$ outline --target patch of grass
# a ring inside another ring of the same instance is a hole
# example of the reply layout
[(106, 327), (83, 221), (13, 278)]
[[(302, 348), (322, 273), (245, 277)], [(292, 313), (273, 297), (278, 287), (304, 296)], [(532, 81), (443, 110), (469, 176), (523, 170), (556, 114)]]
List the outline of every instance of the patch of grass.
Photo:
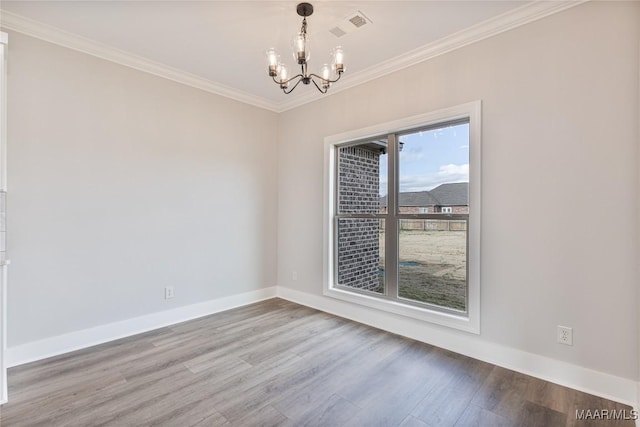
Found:
[[(399, 238), (400, 249), (399, 284), (399, 297), (458, 310), (466, 310), (466, 233), (458, 231), (401, 231)], [(384, 257), (381, 257), (381, 269), (384, 265)], [(381, 282), (384, 282), (385, 277), (381, 276)], [(380, 239), (384, 239), (383, 232)], [(381, 283), (381, 289), (385, 284)]]
[(400, 268), (399, 275), (399, 297), (459, 310), (465, 310), (466, 304), (466, 284), (464, 280), (456, 279), (449, 277), (433, 275), (429, 271), (432, 266), (426, 265), (420, 265), (417, 267), (410, 267)]

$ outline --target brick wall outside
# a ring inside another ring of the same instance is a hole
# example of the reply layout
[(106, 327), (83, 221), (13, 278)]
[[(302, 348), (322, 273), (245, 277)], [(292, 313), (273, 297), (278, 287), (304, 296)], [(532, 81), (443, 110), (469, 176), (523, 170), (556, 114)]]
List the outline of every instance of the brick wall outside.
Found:
[[(442, 213), (442, 207), (438, 206), (439, 207), (430, 206), (426, 207), (400, 206), (399, 213), (404, 214), (411, 214)], [(465, 214), (469, 213), (468, 206), (451, 206), (453, 214)], [(383, 213), (387, 211), (385, 210)]]
[[(469, 210), (468, 206), (451, 206), (453, 215), (454, 214), (468, 214)], [(442, 212), (442, 207), (438, 207), (435, 211), (437, 213)]]
[[(378, 290), (380, 285), (379, 264), (379, 241), (380, 219), (340, 218), (338, 222), (338, 283), (345, 286), (374, 291)], [(338, 213), (378, 213), (380, 208), (379, 195), (379, 150), (359, 146), (339, 148), (338, 153)]]
[[(427, 207), (407, 206), (400, 206), (399, 211), (400, 214), (422, 214), (441, 213), (442, 207), (426, 206)], [(468, 206), (452, 206), (452, 213), (457, 214), (468, 214), (469, 210)], [(383, 214), (387, 212), (387, 207), (382, 205), (379, 209), (379, 213), (383, 213)]]
[(404, 206), (400, 206), (399, 209), (399, 213), (404, 214), (411, 214), (430, 213), (434, 213), (434, 208), (433, 206), (429, 207), (424, 207)]

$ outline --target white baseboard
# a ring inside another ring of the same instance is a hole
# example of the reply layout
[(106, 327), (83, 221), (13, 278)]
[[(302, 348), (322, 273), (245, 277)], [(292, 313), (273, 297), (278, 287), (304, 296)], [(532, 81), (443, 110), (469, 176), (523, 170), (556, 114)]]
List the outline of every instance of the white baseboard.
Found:
[(276, 291), (278, 297), (377, 328), (439, 347), (477, 359), (561, 385), (629, 405), (637, 409), (640, 395), (640, 383), (629, 379), (619, 377), (546, 357), (485, 341), (475, 335), (455, 333), (437, 328), (419, 328), (414, 321), (327, 297), (310, 294), (279, 286)]
[(145, 332), (189, 320), (275, 297), (277, 292), (275, 286), (258, 290), (216, 299), (129, 319), (48, 338), (8, 348), (6, 356), (7, 366), (12, 367), (58, 355)]

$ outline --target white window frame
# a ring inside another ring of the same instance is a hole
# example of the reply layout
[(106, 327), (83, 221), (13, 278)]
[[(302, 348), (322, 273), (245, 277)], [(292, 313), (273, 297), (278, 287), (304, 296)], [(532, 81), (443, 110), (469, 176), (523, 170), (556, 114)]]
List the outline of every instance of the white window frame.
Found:
[[(6, 99), (7, 52), (8, 38), (8, 34), (4, 32), (0, 32), (0, 192), (6, 192), (7, 187), (6, 146), (7, 142)], [(6, 288), (7, 286), (7, 266), (9, 262), (0, 258), (0, 404), (6, 403), (8, 399), (6, 358), (6, 341), (7, 337), (6, 328), (7, 296)]]
[[(323, 217), (324, 245), (323, 249), (324, 275), (323, 295), (330, 297), (405, 316), (477, 334), (480, 334), (480, 273), (481, 203), (481, 102), (479, 100), (457, 106), (338, 134), (326, 137), (324, 141), (324, 213)], [(421, 128), (467, 118), (469, 122), (469, 188), (468, 253), (468, 288), (467, 311), (463, 314), (452, 313), (381, 298), (336, 287), (334, 266), (335, 252), (334, 222), (336, 181), (336, 151), (339, 146), (350, 143), (384, 135), (399, 133), (417, 128)]]
[(451, 213), (453, 212), (452, 207), (442, 207), (442, 208), (441, 212), (444, 213)]

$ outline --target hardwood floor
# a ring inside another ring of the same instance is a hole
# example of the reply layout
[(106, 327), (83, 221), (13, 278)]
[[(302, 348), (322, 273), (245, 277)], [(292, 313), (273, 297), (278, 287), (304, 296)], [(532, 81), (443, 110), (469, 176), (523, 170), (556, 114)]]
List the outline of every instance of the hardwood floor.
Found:
[(634, 421), (576, 421), (576, 410), (626, 410), (630, 416), (630, 407), (563, 387), (279, 299), (278, 298), (15, 368), (9, 370), (9, 403), (0, 408), (1, 426), (275, 426), (471, 426), (564, 426), (585, 425), (634, 426)]

